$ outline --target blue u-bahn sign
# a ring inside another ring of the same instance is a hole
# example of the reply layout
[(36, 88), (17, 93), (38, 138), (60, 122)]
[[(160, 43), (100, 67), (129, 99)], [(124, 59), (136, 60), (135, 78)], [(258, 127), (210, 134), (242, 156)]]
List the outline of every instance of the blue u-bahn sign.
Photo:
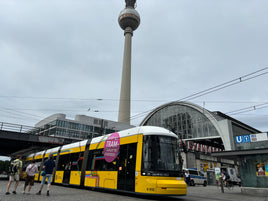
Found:
[(266, 141), (268, 140), (268, 133), (259, 133), (257, 134), (252, 134), (246, 135), (236, 136), (235, 139), (236, 143), (247, 143), (251, 142)]
[(236, 138), (236, 143), (244, 143), (251, 142), (250, 139), (250, 135), (245, 135), (241, 136), (236, 136), (236, 137), (235, 140)]

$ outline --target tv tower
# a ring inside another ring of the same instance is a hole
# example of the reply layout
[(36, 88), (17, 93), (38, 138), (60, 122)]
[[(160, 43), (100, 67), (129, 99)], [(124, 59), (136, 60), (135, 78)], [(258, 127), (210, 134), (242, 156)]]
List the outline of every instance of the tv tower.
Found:
[(124, 47), (123, 65), (122, 76), (121, 84), (120, 101), (119, 105), (118, 122), (121, 122), (126, 124), (130, 124), (130, 110), (131, 88), (131, 45), (133, 33), (133, 31), (137, 29), (140, 23), (140, 18), (139, 14), (135, 9), (136, 4), (136, 0), (125, 0), (126, 5), (124, 10), (121, 11), (119, 15), (118, 21), (120, 26), (124, 31), (125, 40)]

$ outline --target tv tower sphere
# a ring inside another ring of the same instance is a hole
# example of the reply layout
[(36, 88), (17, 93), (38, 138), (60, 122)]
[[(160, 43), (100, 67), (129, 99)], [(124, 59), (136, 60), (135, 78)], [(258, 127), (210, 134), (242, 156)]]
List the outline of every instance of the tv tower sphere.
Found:
[(124, 30), (128, 27), (130, 27), (133, 31), (137, 29), (140, 23), (140, 18), (139, 14), (134, 8), (129, 6), (130, 7), (127, 7), (123, 10), (120, 12), (118, 20), (120, 27)]

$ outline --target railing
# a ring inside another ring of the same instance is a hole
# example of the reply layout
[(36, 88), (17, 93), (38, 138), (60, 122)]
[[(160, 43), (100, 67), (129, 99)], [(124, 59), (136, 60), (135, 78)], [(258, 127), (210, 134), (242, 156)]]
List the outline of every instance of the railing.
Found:
[(16, 124), (8, 123), (4, 122), (0, 122), (0, 130), (11, 131), (15, 132), (24, 133), (35, 134), (35, 135), (39, 133), (41, 129), (39, 128), (28, 126)]
[(58, 138), (62, 138), (71, 140), (76, 141), (80, 140), (87, 139), (87, 137), (77, 136), (72, 136), (66, 131), (66, 135), (61, 135), (63, 136), (57, 135), (55, 137), (55, 133), (53, 134), (51, 134), (51, 129), (55, 128), (55, 126), (49, 125), (51, 126), (47, 126), (44, 128), (40, 128), (23, 125), (8, 123), (4, 122), (0, 122), (0, 132), (1, 130), (6, 131), (15, 132), (27, 134), (42, 136), (46, 136)]
[[(59, 133), (55, 132), (56, 125), (49, 125), (45, 126), (42, 128), (33, 127), (24, 125), (15, 124), (3, 122), (0, 122), (0, 131), (5, 131), (16, 132), (26, 134), (41, 136), (47, 136), (57, 138), (62, 138), (74, 141), (82, 140), (91, 138), (95, 136), (99, 136), (98, 134), (94, 133), (90, 133), (91, 137), (88, 136), (90, 135), (85, 135), (88, 133), (81, 134), (82, 131), (77, 131), (80, 133), (69, 133), (70, 129), (65, 128), (65, 130), (63, 133)], [(51, 131), (54, 130), (54, 132)]]

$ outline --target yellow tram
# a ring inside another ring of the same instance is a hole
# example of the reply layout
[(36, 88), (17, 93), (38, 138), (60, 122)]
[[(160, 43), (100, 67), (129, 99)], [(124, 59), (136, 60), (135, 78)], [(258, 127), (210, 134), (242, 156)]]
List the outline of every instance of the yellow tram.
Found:
[[(187, 195), (187, 186), (185, 182), (179, 162), (177, 141), (178, 137), (173, 133), (163, 128), (151, 126), (141, 126), (99, 137), (70, 144), (39, 152), (26, 158), (34, 158), (41, 167), (44, 161), (50, 153), (53, 153), (56, 165), (52, 181), (57, 184), (72, 185), (84, 187), (107, 189), (121, 191), (125, 191), (140, 194), (163, 195)], [(35, 179), (41, 181), (40, 170)]]

